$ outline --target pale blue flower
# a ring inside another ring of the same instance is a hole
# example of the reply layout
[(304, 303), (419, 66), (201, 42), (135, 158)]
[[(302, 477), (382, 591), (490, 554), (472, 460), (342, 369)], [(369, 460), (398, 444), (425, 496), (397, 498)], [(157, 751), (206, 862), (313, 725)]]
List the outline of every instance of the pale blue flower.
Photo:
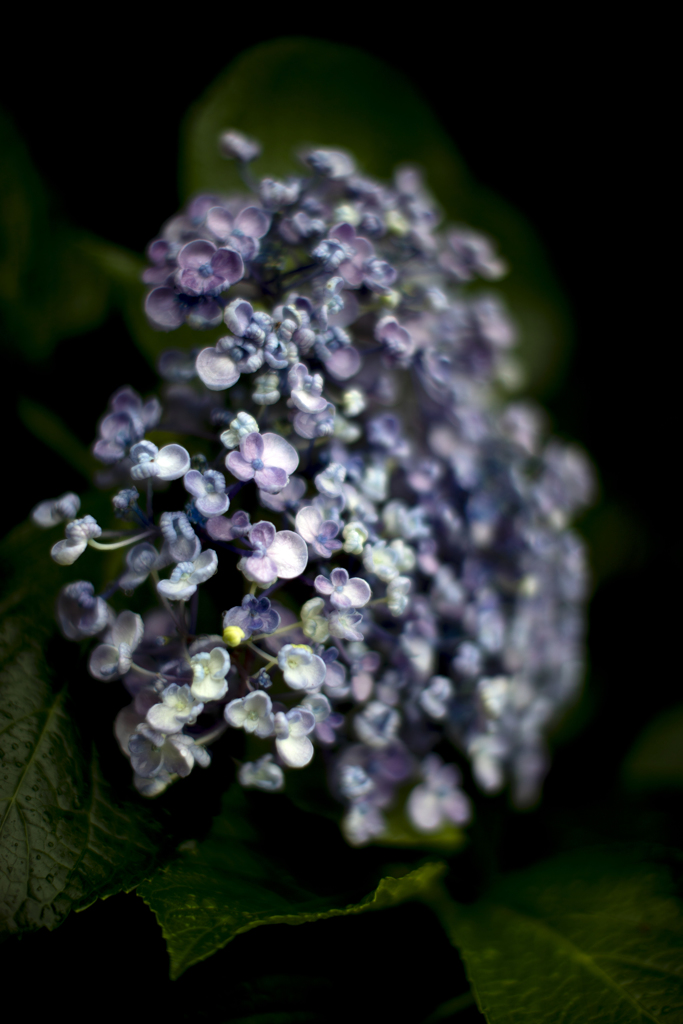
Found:
[(273, 762), (273, 754), (266, 754), (255, 762), (246, 762), (239, 768), (238, 779), (241, 785), (246, 788), (255, 788), (267, 792), (280, 792), (284, 787), (284, 774), (281, 768)]
[(313, 744), (308, 737), (315, 727), (316, 721), (314, 714), (309, 708), (297, 707), (287, 713), (279, 712), (275, 715), (274, 725), (276, 738), (276, 746), (277, 752), (283, 762), (289, 767), (300, 768), (309, 763), (313, 756), (314, 750)]
[(285, 644), (278, 653), (278, 663), (286, 683), (294, 690), (316, 690), (322, 685), (326, 674), (326, 666), (322, 659), (313, 653), (312, 649), (307, 645), (297, 644)]
[(231, 665), (230, 657), (226, 649), (217, 645), (209, 652), (205, 651), (197, 653), (190, 659), (193, 675), (193, 680), (191, 687), (193, 697), (197, 700), (206, 702), (223, 699), (229, 687), (226, 678)]

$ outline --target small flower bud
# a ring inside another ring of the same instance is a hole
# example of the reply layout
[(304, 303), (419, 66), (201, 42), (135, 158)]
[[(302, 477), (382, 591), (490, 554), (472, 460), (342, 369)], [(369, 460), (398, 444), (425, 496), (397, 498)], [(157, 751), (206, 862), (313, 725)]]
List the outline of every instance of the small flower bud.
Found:
[(223, 641), (230, 647), (236, 647), (240, 645), (245, 638), (246, 635), (243, 629), (238, 626), (228, 626), (223, 631)]

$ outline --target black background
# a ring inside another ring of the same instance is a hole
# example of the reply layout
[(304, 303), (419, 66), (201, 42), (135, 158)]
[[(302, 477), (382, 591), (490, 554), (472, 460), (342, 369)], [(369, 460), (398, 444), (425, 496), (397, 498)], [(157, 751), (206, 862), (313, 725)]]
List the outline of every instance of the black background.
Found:
[[(323, 30), (314, 14), (293, 24), (283, 16), (264, 17), (264, 32), (233, 8), (186, 10), (174, 24), (162, 9), (153, 21), (87, 25), (21, 26), (19, 52), (3, 66), (2, 103), (22, 135), (57, 211), (74, 224), (139, 252), (177, 205), (176, 176), (179, 123), (187, 108), (242, 48), (290, 32), (363, 46), (407, 75), (439, 116), (475, 176), (519, 208), (535, 227), (572, 306), (577, 337), (569, 372), (544, 399), (559, 434), (580, 441), (599, 466), (602, 504), (583, 523), (601, 576), (590, 610), (590, 674), (585, 696), (559, 737), (541, 809), (527, 815), (498, 814), (500, 867), (514, 867), (575, 844), (638, 838), (680, 846), (680, 807), (670, 795), (628, 796), (618, 781), (623, 758), (645, 723), (680, 700), (680, 675), (677, 662), (680, 499), (675, 499), (680, 462), (674, 445), (679, 303), (671, 276), (667, 239), (673, 211), (663, 43), (667, 26), (525, 20), (501, 22), (493, 12), (456, 14), (446, 26), (433, 14), (387, 15), (376, 22), (356, 10), (339, 10), (334, 31)], [(361, 1020), (395, 1012), (400, 1020), (421, 1020), (435, 1004), (466, 987), (450, 949), (422, 908), (408, 908), (358, 922), (334, 921), (281, 934), (284, 926), (247, 935), (171, 988), (165, 980), (165, 955), (157, 926), (136, 896), (119, 896), (70, 919), (54, 936), (36, 935), (10, 947), (20, 971), (39, 961), (45, 978), (82, 989), (84, 967), (111, 984), (112, 971), (127, 978), (124, 992), (111, 993), (112, 1007), (127, 1003), (142, 984), (142, 1005), (218, 1021), (290, 1005), (220, 1002), (218, 991), (235, 973), (244, 986), (265, 974), (306, 977), (307, 999), (324, 976), (317, 1009), (326, 1020), (355, 1009)], [(111, 321), (87, 350), (88, 338), (65, 342), (22, 390), (48, 405), (55, 379), (77, 360), (90, 363), (80, 408), (64, 416), (87, 443), (107, 394), (126, 379), (142, 391), (155, 383), (142, 359), (117, 368), (114, 355), (119, 324)], [(23, 497), (3, 502), (7, 526), (21, 519), (36, 500), (82, 483), (63, 475), (63, 487), (46, 487), (27, 472)], [(410, 967), (399, 996), (379, 967), (392, 960)], [(38, 443), (28, 439), (9, 445), (20, 466), (41, 455)], [(6, 380), (2, 411), (5, 437), (14, 429), (14, 387)], [(428, 993), (419, 979), (451, 974)], [(343, 980), (355, 969), (359, 995)], [(452, 1019), (478, 1019), (473, 1008)], [(101, 348), (108, 346), (106, 381)]]

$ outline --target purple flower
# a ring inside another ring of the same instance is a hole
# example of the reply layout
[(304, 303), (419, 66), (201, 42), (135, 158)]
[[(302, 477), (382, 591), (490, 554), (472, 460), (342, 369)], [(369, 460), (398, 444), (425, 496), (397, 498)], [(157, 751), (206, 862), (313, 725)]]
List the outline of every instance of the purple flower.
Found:
[(145, 303), (145, 312), (152, 325), (157, 329), (168, 331), (178, 328), (186, 321), (194, 328), (203, 329), (217, 326), (222, 320), (223, 310), (213, 297), (209, 296), (192, 297), (178, 293), (175, 289), (167, 286), (162, 286), (154, 289), (148, 294)]
[(311, 545), (315, 553), (320, 557), (327, 558), (342, 547), (342, 542), (334, 539), (339, 531), (339, 523), (332, 520), (324, 520), (321, 511), (316, 507), (311, 505), (303, 508), (296, 515), (295, 526), (297, 531), (305, 541)]
[(288, 379), (291, 389), (291, 403), (305, 413), (313, 413), (320, 412), (327, 407), (327, 400), (322, 396), (323, 378), (320, 374), (309, 375), (308, 368), (302, 363), (298, 363), (289, 370)]
[(331, 435), (334, 431), (335, 407), (332, 403), (326, 402), (323, 409), (314, 413), (297, 412), (293, 422), (295, 432), (300, 436), (307, 439)]
[(106, 464), (117, 462), (126, 455), (130, 446), (141, 440), (147, 430), (157, 425), (161, 415), (161, 407), (156, 397), (143, 404), (138, 394), (131, 388), (126, 386), (116, 391), (110, 400), (111, 413), (103, 418), (99, 426), (99, 438), (92, 451), (98, 459)]
[(244, 267), (241, 255), (235, 249), (224, 247), (218, 248), (210, 241), (198, 239), (185, 244), (178, 254), (178, 270), (176, 274), (176, 285), (182, 293), (193, 296), (216, 295), (241, 279), (244, 273)]
[(262, 505), (274, 511), (281, 512), (290, 511), (296, 509), (306, 490), (306, 483), (302, 478), (293, 476), (282, 490), (274, 495), (259, 489), (259, 500)]
[(259, 252), (259, 241), (267, 232), (270, 226), (270, 218), (264, 211), (252, 206), (245, 208), (235, 218), (226, 208), (219, 206), (214, 206), (208, 212), (206, 218), (206, 225), (213, 235), (224, 244), (228, 243), (246, 260), (251, 260)]
[(379, 320), (375, 327), (375, 338), (382, 343), (390, 354), (399, 358), (409, 358), (415, 350), (415, 344), (409, 332), (399, 324), (396, 318), (392, 316), (386, 316)]
[(354, 159), (350, 154), (342, 150), (321, 148), (308, 152), (303, 158), (305, 163), (312, 167), (318, 174), (331, 179), (336, 180), (348, 177), (354, 173), (356, 166)]
[(245, 338), (258, 344), (262, 344), (272, 327), (273, 321), (271, 316), (263, 312), (254, 312), (253, 308), (250, 303), (243, 299), (236, 299), (227, 306), (224, 315), (225, 323), (234, 335), (241, 338)]
[(183, 481), (185, 489), (195, 497), (194, 505), (204, 517), (221, 516), (229, 509), (230, 501), (225, 491), (225, 478), (221, 473), (214, 470), (208, 470), (202, 474), (197, 470), (191, 470), (185, 474)]
[(104, 638), (105, 642), (94, 649), (90, 655), (88, 669), (94, 677), (104, 681), (110, 681), (128, 672), (131, 666), (133, 654), (143, 638), (144, 628), (142, 617), (129, 610), (124, 610), (117, 617)]
[(95, 596), (93, 584), (87, 581), (77, 581), (62, 588), (57, 601), (57, 615), (62, 632), (69, 640), (79, 640), (97, 635), (107, 627), (113, 617), (111, 610), (103, 599)]
[(260, 489), (273, 494), (282, 490), (288, 482), (290, 474), (295, 471), (299, 463), (299, 457), (296, 451), (285, 439), (274, 433), (261, 434), (256, 431), (240, 440), (240, 452), (232, 451), (226, 458), (226, 466), (239, 480), (246, 481), (253, 479)]
[(308, 560), (308, 555), (305, 542), (295, 533), (287, 530), (278, 532), (272, 524), (266, 521), (262, 521), (253, 525), (249, 531), (248, 538), (253, 550), (248, 556), (240, 560), (238, 567), (248, 579), (263, 587), (270, 585), (278, 578), (291, 579), (299, 576), (305, 568)]
[(69, 522), (65, 529), (66, 539), (56, 542), (51, 549), (51, 558), (60, 565), (72, 565), (84, 551), (88, 545), (89, 540), (99, 537), (102, 531), (94, 518), (90, 514), (85, 517)]
[(220, 516), (216, 516), (207, 520), (206, 527), (208, 534), (212, 539), (227, 542), (240, 538), (246, 535), (251, 527), (250, 518), (247, 512), (240, 510), (233, 515), (230, 519)]
[(356, 577), (350, 579), (347, 570), (340, 568), (334, 568), (329, 579), (321, 575), (317, 576), (314, 582), (315, 590), (324, 596), (328, 596), (332, 605), (338, 609), (344, 609), (352, 607), (357, 608), (364, 606), (370, 600), (372, 593), (370, 586), (364, 579)]
[(234, 385), (240, 377), (241, 370), (236, 365), (230, 354), (217, 346), (204, 348), (197, 356), (195, 366), (197, 374), (205, 386), (212, 391), (224, 390)]
[(145, 440), (137, 443), (130, 449), (130, 456), (134, 464), (130, 470), (132, 479), (141, 480), (156, 477), (161, 480), (169, 481), (178, 479), (188, 471), (190, 464), (190, 458), (188, 452), (182, 446), (175, 444), (166, 445), (161, 450), (150, 441)]
[(244, 633), (244, 638), (248, 639), (253, 633), (272, 633), (280, 626), (280, 616), (271, 606), (270, 600), (265, 597), (257, 597), (253, 595), (245, 595), (240, 606), (233, 607), (225, 613), (223, 620), (223, 629), (233, 626), (239, 627)]
[(179, 511), (162, 513), (159, 523), (164, 542), (158, 563), (153, 567), (159, 569), (173, 562), (193, 561), (199, 554), (201, 550), (201, 544), (185, 513)]
[(490, 239), (466, 227), (459, 227), (448, 234), (448, 245), (439, 258), (439, 264), (459, 281), (470, 281), (477, 275), (493, 281), (501, 277), (507, 272), (507, 263), (495, 254)]

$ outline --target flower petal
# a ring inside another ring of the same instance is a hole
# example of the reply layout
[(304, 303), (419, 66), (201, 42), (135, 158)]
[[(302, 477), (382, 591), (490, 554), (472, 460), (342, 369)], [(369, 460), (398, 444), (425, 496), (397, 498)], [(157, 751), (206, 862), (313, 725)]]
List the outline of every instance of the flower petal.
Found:
[(239, 378), (240, 372), (230, 357), (223, 353), (219, 353), (215, 348), (206, 348), (199, 353), (196, 360), (196, 368), (198, 376), (209, 390), (218, 391), (226, 389), (234, 385)]
[(309, 543), (313, 543), (318, 533), (323, 522), (323, 517), (319, 509), (314, 506), (309, 505), (300, 510), (296, 515), (295, 526), (298, 533)]
[(304, 539), (292, 531), (284, 530), (277, 533), (268, 550), (268, 557), (277, 565), (278, 577), (286, 579), (291, 579), (299, 576), (305, 570), (308, 560), (307, 546)]
[(266, 465), (278, 467), (282, 469), (289, 475), (295, 472), (299, 464), (299, 455), (292, 445), (279, 435), (274, 433), (266, 433), (261, 435), (263, 443), (263, 453), (261, 457)]
[(176, 480), (183, 476), (188, 472), (190, 465), (190, 457), (186, 449), (179, 445), (175, 444), (171, 444), (163, 447), (155, 458), (155, 462), (158, 468), (157, 475), (161, 480)]

